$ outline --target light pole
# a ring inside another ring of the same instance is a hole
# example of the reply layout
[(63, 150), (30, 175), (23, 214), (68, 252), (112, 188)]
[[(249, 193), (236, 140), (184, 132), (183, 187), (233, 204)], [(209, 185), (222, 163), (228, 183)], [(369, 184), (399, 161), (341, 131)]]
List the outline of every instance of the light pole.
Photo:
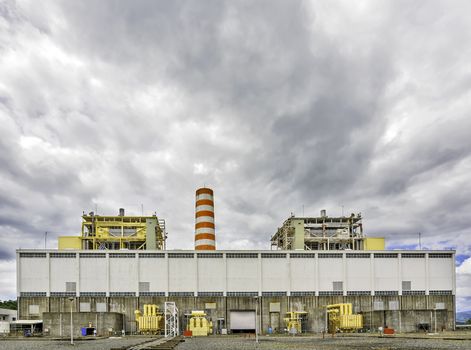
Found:
[(255, 340), (257, 344), (259, 342), (258, 335), (258, 322), (257, 318), (258, 312), (258, 296), (255, 296), (254, 298), (256, 303), (256, 307), (255, 322)]
[(72, 303), (75, 299), (74, 297), (69, 297), (68, 299), (70, 302), (70, 344), (73, 345), (74, 345), (73, 338), (73, 322)]

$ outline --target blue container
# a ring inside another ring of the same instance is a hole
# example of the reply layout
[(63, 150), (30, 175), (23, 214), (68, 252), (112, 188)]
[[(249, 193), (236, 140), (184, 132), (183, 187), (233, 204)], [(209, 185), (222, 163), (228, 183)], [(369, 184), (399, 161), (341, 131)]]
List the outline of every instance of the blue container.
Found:
[(268, 334), (272, 334), (273, 332), (272, 328), (270, 326), (268, 329)]
[(87, 328), (86, 327), (82, 327), (81, 330), (81, 332), (82, 336), (86, 336), (87, 334)]

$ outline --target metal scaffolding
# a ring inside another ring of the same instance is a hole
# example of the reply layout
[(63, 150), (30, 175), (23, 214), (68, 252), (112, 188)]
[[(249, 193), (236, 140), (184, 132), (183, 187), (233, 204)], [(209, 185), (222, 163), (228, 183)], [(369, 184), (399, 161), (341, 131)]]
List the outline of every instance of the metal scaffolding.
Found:
[(165, 337), (174, 337), (179, 335), (178, 309), (176, 306), (175, 302), (165, 302), (164, 304), (165, 326)]

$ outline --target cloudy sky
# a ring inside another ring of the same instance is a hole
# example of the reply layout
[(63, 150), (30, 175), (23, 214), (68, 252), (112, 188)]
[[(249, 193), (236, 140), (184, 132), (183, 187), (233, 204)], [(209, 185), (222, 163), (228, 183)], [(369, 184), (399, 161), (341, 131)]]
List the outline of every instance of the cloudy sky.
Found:
[(15, 248), (44, 247), (44, 231), (48, 232), (47, 247), (56, 248), (58, 235), (79, 233), (82, 211), (97, 210), (99, 214), (115, 214), (120, 206), (132, 214), (157, 212), (168, 223), (168, 248), (189, 249), (193, 246), (194, 190), (205, 184), (215, 190), (218, 249), (269, 249), (269, 237), (290, 213), (316, 215), (324, 208), (332, 215), (361, 211), (367, 235), (385, 235), (389, 248), (416, 248), (420, 231), (424, 248), (458, 250), (458, 309), (471, 309), (471, 242), (469, 218), (471, 210), (471, 26), (469, 1), (213, 1), (0, 1), (0, 7), (0, 299), (15, 297)]

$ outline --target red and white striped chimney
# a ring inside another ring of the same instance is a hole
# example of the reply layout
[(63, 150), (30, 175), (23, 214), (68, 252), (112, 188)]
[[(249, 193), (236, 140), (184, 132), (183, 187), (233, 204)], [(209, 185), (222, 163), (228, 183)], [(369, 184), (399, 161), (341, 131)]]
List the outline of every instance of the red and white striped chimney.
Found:
[(214, 204), (213, 189), (203, 187), (196, 190), (196, 199), (195, 222), (195, 250), (216, 250), (215, 233)]

